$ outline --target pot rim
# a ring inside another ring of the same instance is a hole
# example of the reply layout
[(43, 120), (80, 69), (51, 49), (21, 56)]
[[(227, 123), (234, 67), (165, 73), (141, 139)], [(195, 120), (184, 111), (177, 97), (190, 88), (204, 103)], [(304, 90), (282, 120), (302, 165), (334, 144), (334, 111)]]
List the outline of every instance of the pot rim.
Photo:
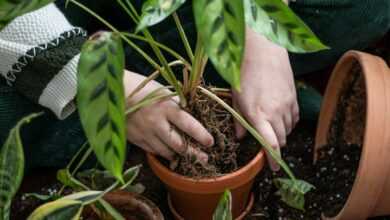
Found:
[[(383, 147), (387, 145), (385, 138), (378, 140), (374, 138), (377, 134), (385, 137), (386, 132), (389, 132), (389, 121), (385, 114), (389, 107), (384, 103), (379, 101), (377, 97), (384, 96), (385, 100), (389, 100), (386, 84), (390, 82), (386, 75), (387, 66), (381, 58), (365, 53), (357, 51), (349, 51), (343, 55), (337, 64), (327, 87), (326, 93), (321, 112), (316, 136), (315, 153), (323, 146), (327, 144), (327, 140), (331, 122), (337, 105), (334, 101), (340, 98), (340, 92), (339, 88), (342, 87), (342, 83), (350, 71), (354, 61), (359, 65), (363, 73), (366, 90), (366, 112), (364, 138), (361, 157), (352, 189), (342, 209), (336, 216), (332, 217), (322, 216), (323, 219), (342, 220), (340, 219), (352, 218), (356, 220), (363, 220), (370, 216), (376, 205), (379, 197), (382, 192), (386, 176), (386, 171), (377, 169), (375, 173), (369, 172), (372, 171), (364, 161), (373, 157), (369, 152), (369, 146), (374, 145), (378, 150), (377, 157), (377, 161), (384, 166), (390, 165), (390, 162), (386, 162), (386, 154)], [(359, 199), (359, 194), (364, 195), (364, 200)], [(317, 159), (317, 154), (314, 158)]]
[(254, 158), (248, 163), (244, 166), (237, 170), (231, 173), (216, 177), (208, 178), (197, 179), (184, 176), (179, 174), (172, 171), (166, 167), (158, 160), (156, 156), (150, 153), (147, 153), (147, 157), (149, 164), (156, 175), (169, 187), (179, 189), (183, 191), (188, 192), (203, 194), (220, 193), (228, 188), (232, 190), (238, 187), (247, 183), (253, 179), (264, 166), (265, 162), (265, 154), (264, 149), (261, 148)]

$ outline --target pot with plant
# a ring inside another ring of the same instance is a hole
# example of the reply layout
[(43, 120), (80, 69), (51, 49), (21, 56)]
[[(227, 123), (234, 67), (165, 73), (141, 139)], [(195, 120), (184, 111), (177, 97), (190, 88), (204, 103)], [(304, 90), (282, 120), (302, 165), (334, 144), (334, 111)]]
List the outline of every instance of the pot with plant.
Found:
[(354, 183), (350, 186), (343, 205), (333, 213), (324, 213), (323, 219), (347, 220), (351, 219), (362, 220), (369, 217), (390, 215), (390, 159), (390, 133), (389, 129), (390, 119), (389, 115), (390, 103), (390, 70), (384, 60), (379, 57), (358, 51), (349, 51), (340, 59), (332, 74), (324, 98), (323, 105), (321, 110), (315, 144), (316, 160), (321, 160), (322, 156), (320, 153), (323, 146), (333, 142), (352, 144), (357, 146), (360, 153), (360, 161), (354, 168), (356, 173), (352, 178)]
[[(168, 162), (149, 154), (148, 161), (156, 175), (167, 185), (169, 192), (169, 203), (177, 219), (211, 219), (215, 210), (214, 219), (242, 219), (252, 204), (250, 193), (254, 177), (260, 172), (264, 164), (264, 150), (281, 166), (289, 178), (279, 178), (274, 180), (282, 201), (295, 208), (302, 209), (304, 205), (304, 195), (314, 187), (310, 184), (296, 178), (281, 157), (255, 129), (236, 111), (230, 105), (230, 89), (215, 88), (201, 84), (207, 60), (211, 60), (218, 74), (236, 90), (240, 91), (240, 73), (245, 41), (245, 29), (246, 25), (276, 43), (294, 52), (308, 52), (321, 50), (326, 48), (303, 22), (281, 0), (254, 0), (232, 1), (216, 0), (210, 1), (202, 0), (192, 1), (195, 22), (198, 30), (198, 36), (194, 53), (188, 41), (178, 16), (175, 12), (186, 0), (150, 0), (145, 2), (141, 13), (137, 12), (131, 1), (116, 0), (119, 5), (137, 25), (137, 33), (121, 32), (113, 25), (76, 0), (69, 0), (68, 3), (73, 3), (105, 24), (113, 32), (100, 32), (93, 35), (83, 46), (78, 67), (78, 81), (77, 104), (81, 122), (88, 140), (89, 146), (81, 158), (77, 155), (79, 162), (75, 170), (79, 168), (93, 151), (99, 162), (117, 181), (103, 191), (90, 191), (89, 187), (74, 178), (75, 172), (69, 173), (70, 166), (59, 172), (59, 179), (63, 184), (76, 190), (89, 190), (64, 197), (42, 206), (31, 215), (30, 219), (44, 219), (43, 212), (59, 219), (78, 219), (84, 206), (94, 204), (92, 209), (103, 208), (108, 216), (118, 219), (124, 219), (103, 200), (108, 197), (107, 193), (119, 187), (123, 188), (130, 182), (126, 172), (122, 172), (126, 154), (126, 144), (125, 129), (126, 116), (152, 103), (177, 96), (181, 107), (196, 117), (215, 137), (219, 144), (207, 150), (190, 138), (183, 135), (187, 145), (191, 145), (193, 150), (178, 156), (176, 160)], [(160, 75), (166, 80), (168, 86), (155, 90), (126, 109), (123, 82), (123, 72), (125, 64), (122, 40), (148, 61), (157, 70), (134, 90), (130, 97), (138, 92), (151, 81)], [(187, 54), (188, 60), (163, 44), (156, 42), (147, 27), (158, 23), (171, 15), (173, 17)], [(0, 8), (9, 16), (0, 21), (5, 23), (14, 17), (45, 5), (51, 1), (25, 1), (16, 2), (8, 0)], [(233, 134), (232, 120), (237, 120), (259, 143), (261, 147), (253, 146), (250, 155), (241, 160), (241, 149), (250, 150), (252, 147), (242, 147)], [(22, 165), (10, 171), (0, 173), (5, 177), (19, 175), (10, 189), (10, 182), (3, 182), (6, 196), (0, 208), (7, 209), (21, 179)], [(136, 40), (148, 43), (159, 62), (137, 45)], [(183, 66), (183, 80), (181, 83), (172, 69), (176, 65)], [(2, 171), (16, 163), (23, 164), (22, 160), (12, 161), (4, 159)], [(210, 156), (208, 161), (199, 160), (197, 156), (200, 151), (204, 151)], [(168, 53), (177, 60), (169, 62), (163, 53)], [(161, 93), (161, 89), (171, 89), (170, 94)], [(7, 153), (20, 153), (12, 151), (1, 154), (5, 158)], [(218, 206), (218, 201), (222, 194), (221, 202)]]

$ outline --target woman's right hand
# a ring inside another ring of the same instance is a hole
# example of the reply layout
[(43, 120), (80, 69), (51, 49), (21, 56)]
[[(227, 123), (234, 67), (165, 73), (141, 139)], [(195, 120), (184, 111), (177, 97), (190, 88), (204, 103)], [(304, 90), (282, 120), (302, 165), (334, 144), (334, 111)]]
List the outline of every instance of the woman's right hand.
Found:
[[(127, 136), (129, 141), (148, 152), (159, 155), (169, 160), (173, 160), (176, 153), (181, 155), (185, 155), (195, 151), (199, 161), (206, 163), (208, 159), (207, 154), (187, 146), (180, 134), (184, 133), (191, 137), (207, 148), (214, 145), (214, 139), (200, 123), (187, 112), (181, 109), (177, 102), (177, 98), (175, 97), (159, 101), (144, 107), (127, 116)], [(124, 81), (126, 98), (146, 77), (129, 71), (125, 71)], [(163, 86), (155, 81), (151, 81), (141, 90), (128, 101), (129, 106), (133, 105), (154, 90)], [(169, 89), (160, 91), (169, 95)]]

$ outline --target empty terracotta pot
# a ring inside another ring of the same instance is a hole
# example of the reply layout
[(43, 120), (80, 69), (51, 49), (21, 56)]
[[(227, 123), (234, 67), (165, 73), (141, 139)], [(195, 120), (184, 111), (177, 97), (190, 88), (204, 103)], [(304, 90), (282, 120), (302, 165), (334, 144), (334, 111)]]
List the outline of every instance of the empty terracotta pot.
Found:
[(352, 190), (342, 210), (335, 216), (324, 216), (323, 219), (342, 220), (364, 220), (369, 217), (390, 215), (390, 72), (389, 68), (381, 58), (366, 53), (355, 51), (348, 51), (340, 60), (336, 66), (329, 81), (324, 98), (320, 115), (315, 144), (316, 152), (323, 146), (327, 144), (332, 121), (336, 111), (340, 95), (343, 87), (343, 83), (351, 72), (354, 65), (360, 65), (366, 90), (366, 106), (365, 127), (362, 145), (362, 152), (356, 178), (354, 182)]
[[(105, 201), (109, 203), (127, 220), (165, 220), (161, 212), (157, 206), (152, 202), (146, 198), (139, 194), (133, 193), (126, 191), (120, 190), (116, 191), (107, 193), (104, 197)], [(96, 215), (91, 208), (85, 210), (83, 214), (86, 219), (100, 219)]]
[(177, 220), (181, 219), (190, 220), (211, 220), (212, 216), (221, 196), (225, 189), (230, 189), (232, 193), (233, 203), (233, 216), (237, 219), (242, 219), (242, 213), (249, 212), (245, 209), (252, 204), (248, 201), (255, 176), (260, 172), (263, 167), (265, 162), (265, 157), (262, 149), (247, 165), (232, 173), (227, 174), (220, 177), (201, 179), (195, 179), (183, 176), (173, 172), (167, 168), (152, 154), (147, 154), (148, 162), (154, 173), (164, 182), (168, 189), (170, 198), (171, 205)]

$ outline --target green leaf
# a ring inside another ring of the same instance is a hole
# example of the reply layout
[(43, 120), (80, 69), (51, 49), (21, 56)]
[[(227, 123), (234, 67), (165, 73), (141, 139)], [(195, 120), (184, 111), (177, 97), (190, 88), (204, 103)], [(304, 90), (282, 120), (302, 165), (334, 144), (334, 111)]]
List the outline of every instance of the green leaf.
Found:
[(91, 169), (82, 171), (78, 173), (77, 174), (77, 178), (83, 183), (91, 188), (95, 190), (105, 190), (108, 188), (119, 189), (117, 188), (124, 189), (128, 187), (128, 186), (132, 184), (135, 178), (137, 177), (141, 167), (142, 166), (138, 165), (130, 168), (124, 172), (123, 178), (124, 180), (124, 184), (120, 186), (120, 182), (115, 179), (109, 172), (95, 169)]
[(82, 210), (83, 207), (82, 202), (73, 200), (58, 200), (48, 203), (47, 203), (39, 207), (29, 216), (27, 220), (78, 220), (80, 217)]
[(245, 16), (247, 25), (251, 27), (255, 31), (263, 35), (271, 41), (284, 47), (290, 51), (299, 53), (312, 52), (328, 49), (328, 47), (322, 43), (304, 22), (281, 0), (244, 0), (245, 10)]
[(101, 197), (102, 197), (104, 192), (100, 191), (81, 191), (83, 192), (74, 193), (63, 197), (59, 200), (73, 200), (82, 202), (83, 205), (87, 205), (93, 203), (99, 199)]
[(27, 193), (23, 195), (27, 198), (28, 197), (32, 197), (42, 201), (52, 201), (57, 199), (60, 197), (57, 194), (49, 195), (40, 194), (36, 193)]
[(222, 196), (216, 209), (213, 216), (213, 220), (232, 220), (232, 196), (230, 191), (226, 189)]
[(0, 0), (0, 29), (13, 19), (19, 16), (32, 11), (40, 8), (54, 1), (55, 0)]
[(73, 177), (72, 176), (69, 171), (68, 169), (62, 169), (57, 171), (57, 180), (63, 184), (64, 185), (72, 188), (73, 189), (77, 190), (81, 189), (85, 189), (85, 188), (84, 184), (79, 181)]
[(0, 151), (0, 219), (8, 219), (9, 215), (9, 207), (11, 203), (12, 198), (16, 193), (21, 183), (23, 178), (24, 168), (24, 154), (23, 147), (20, 135), (20, 130), (22, 126), (28, 123), (33, 119), (41, 115), (40, 113), (34, 113), (20, 120), (14, 128), (10, 131), (9, 135), (6, 140)]
[(181, 5), (185, 3), (185, 0), (148, 0), (143, 4), (142, 8), (142, 12), (140, 20), (137, 26), (136, 31), (137, 32), (145, 28), (146, 27), (154, 25), (162, 21), (171, 14), (178, 9)]
[(193, 7), (197, 29), (206, 52), (220, 75), (235, 89), (239, 90), (240, 86), (240, 71), (244, 49), (245, 35), (245, 23), (243, 1), (239, 0), (197, 0), (193, 2)]
[(113, 216), (113, 219), (118, 220), (125, 220), (125, 218), (113, 207), (107, 202), (103, 199), (100, 199), (98, 205), (100, 205), (103, 210), (104, 208), (104, 211), (108, 213), (112, 218)]
[(277, 195), (281, 196), (281, 200), (291, 207), (297, 209), (304, 211), (305, 203), (305, 199), (304, 197), (306, 193), (314, 189), (315, 189), (315, 187), (309, 183), (306, 182), (302, 180), (295, 180), (280, 178), (276, 178), (275, 180), (274, 178), (274, 183), (278, 190), (276, 193)]
[(125, 65), (124, 60), (124, 53), (122, 43), (118, 34), (107, 32), (99, 32), (84, 44), (81, 54), (78, 70), (78, 91), (77, 100), (80, 117), (86, 135), (100, 163), (118, 179), (123, 182), (122, 172), (125, 159), (126, 149), (125, 122), (125, 102), (123, 81), (123, 77)]

